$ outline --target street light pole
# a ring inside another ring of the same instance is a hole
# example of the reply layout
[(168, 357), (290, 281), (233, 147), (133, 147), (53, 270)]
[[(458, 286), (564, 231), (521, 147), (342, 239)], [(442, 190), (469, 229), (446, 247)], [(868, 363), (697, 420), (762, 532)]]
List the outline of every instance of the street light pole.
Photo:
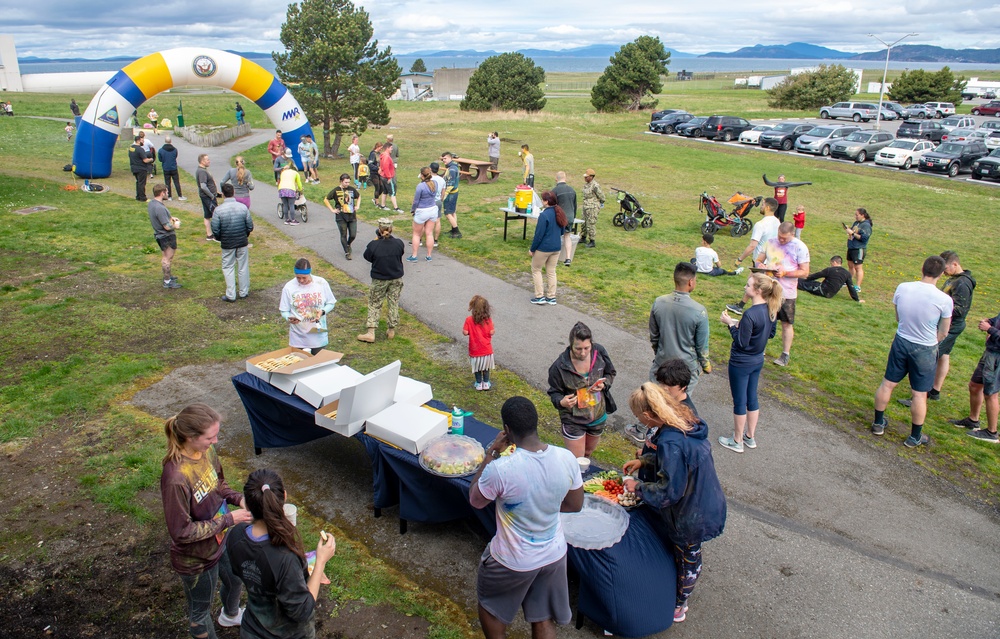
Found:
[(887, 48), (886, 59), (882, 81), (880, 87), (880, 95), (878, 108), (878, 112), (876, 118), (876, 130), (880, 130), (880, 126), (882, 119), (882, 108), (889, 60), (891, 48), (903, 40), (909, 37), (920, 35), (916, 33), (908, 33), (890, 44), (873, 34), (869, 33), (868, 36), (877, 40)]

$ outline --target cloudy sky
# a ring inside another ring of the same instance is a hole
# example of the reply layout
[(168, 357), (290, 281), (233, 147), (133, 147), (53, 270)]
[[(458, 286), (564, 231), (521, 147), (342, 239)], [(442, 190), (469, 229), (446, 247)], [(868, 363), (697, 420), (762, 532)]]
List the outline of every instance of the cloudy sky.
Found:
[[(626, 0), (615, 3), (598, 0), (468, 0), (464, 3), (405, 0), (362, 0), (356, 3), (369, 11), (380, 46), (390, 45), (397, 55), (422, 50), (469, 49), (506, 51), (521, 48), (561, 49), (597, 43), (620, 45), (644, 34), (659, 36), (666, 46), (685, 52), (729, 51), (756, 44), (783, 44), (798, 40), (851, 52), (871, 51), (881, 47), (865, 34), (872, 32), (889, 42), (910, 31), (922, 34), (906, 42), (954, 48), (1000, 48), (1000, 31), (987, 25), (1000, 25), (1000, 5), (993, 0), (832, 0), (822, 3), (782, 0), (717, 0), (707, 12), (700, 3), (679, 3), (656, 0)], [(19, 56), (96, 58), (120, 55), (141, 56), (163, 49), (200, 44), (220, 49), (267, 52), (282, 49), (278, 34), (286, 9), (281, 0), (172, 0), (163, 3), (131, 2), (109, 5), (67, 0), (0, 0), (0, 32), (14, 35)]]

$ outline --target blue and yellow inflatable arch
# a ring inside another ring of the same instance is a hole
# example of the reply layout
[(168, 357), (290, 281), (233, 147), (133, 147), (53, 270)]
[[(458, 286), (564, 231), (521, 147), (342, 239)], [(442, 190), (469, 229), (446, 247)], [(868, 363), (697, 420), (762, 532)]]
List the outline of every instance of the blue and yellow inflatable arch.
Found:
[(126, 66), (108, 81), (97, 93), (81, 118), (74, 147), (73, 162), (75, 173), (82, 178), (104, 178), (110, 176), (114, 147), (122, 127), (134, 110), (156, 95), (175, 86), (196, 85), (222, 87), (238, 93), (257, 104), (280, 130), (297, 166), (303, 167), (297, 149), (301, 136), (313, 134), (307, 117), (289, 90), (264, 68), (238, 55), (216, 49), (194, 48), (177, 48), (148, 55)]

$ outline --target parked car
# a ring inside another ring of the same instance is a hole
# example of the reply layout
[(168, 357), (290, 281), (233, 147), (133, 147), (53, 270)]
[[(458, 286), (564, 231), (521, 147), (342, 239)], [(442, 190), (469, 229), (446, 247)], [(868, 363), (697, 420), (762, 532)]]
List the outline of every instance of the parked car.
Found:
[(958, 128), (976, 129), (976, 124), (975, 119), (970, 116), (960, 116), (954, 115), (944, 118), (940, 123), (946, 132)]
[(854, 132), (842, 140), (832, 145), (830, 153), (833, 158), (851, 159), (858, 163), (862, 163), (874, 156), (883, 148), (889, 145), (895, 139), (892, 133), (880, 131), (863, 130)]
[(975, 130), (970, 128), (955, 128), (945, 133), (942, 137), (942, 142), (950, 141), (952, 142), (959, 141), (963, 141), (971, 137)]
[(692, 113), (678, 112), (667, 115), (662, 119), (651, 122), (649, 126), (649, 131), (664, 134), (673, 134), (677, 125), (685, 123), (695, 117)]
[(883, 102), (883, 107), (888, 109), (894, 111), (899, 119), (908, 119), (910, 116), (910, 112), (897, 102), (893, 102)]
[(991, 131), (1000, 130), (1000, 120), (987, 120), (980, 124), (979, 127), (980, 130), (984, 130)]
[(971, 169), (971, 175), (972, 179), (977, 180), (984, 178), (988, 178), (996, 180), (1000, 180), (1000, 148), (997, 148), (988, 155), (973, 162)]
[(927, 152), (935, 148), (934, 144), (928, 140), (897, 139), (877, 153), (874, 158), (875, 164), (897, 167), (903, 170), (907, 170), (919, 163), (919, 159)]
[(897, 130), (896, 135), (899, 138), (926, 139), (935, 142), (940, 142), (942, 137), (945, 132), (940, 123), (932, 121), (904, 121)]
[(766, 124), (764, 125), (757, 125), (752, 128), (741, 133), (739, 137), (739, 142), (743, 144), (752, 144), (756, 145), (759, 144), (759, 137), (764, 132), (772, 129), (773, 125)]
[(703, 130), (703, 126), (708, 117), (704, 116), (697, 116), (686, 122), (675, 127), (675, 132), (676, 134), (694, 138), (701, 137)]
[(942, 102), (926, 102), (925, 104), (932, 113), (933, 117), (941, 118), (956, 114), (954, 103)]
[(651, 116), (651, 122), (662, 119), (666, 116), (673, 113), (682, 113), (686, 111), (679, 109), (662, 109), (654, 112)]
[(992, 151), (1000, 147), (1000, 131), (995, 130), (990, 132), (984, 140), (986, 146), (988, 150)]
[(782, 123), (777, 125), (770, 130), (762, 133), (759, 139), (759, 145), (764, 148), (779, 148), (786, 151), (792, 150), (797, 139), (807, 132), (816, 127), (812, 124), (790, 123)]
[(993, 91), (985, 91), (981, 96), (983, 99), (992, 100), (996, 99), (997, 98), (997, 94)]
[(703, 136), (709, 139), (715, 139), (727, 142), (739, 137), (740, 134), (754, 126), (751, 123), (741, 117), (714, 115), (707, 119), (702, 128)]
[(988, 155), (987, 149), (984, 143), (980, 141), (970, 140), (961, 142), (944, 142), (933, 151), (927, 152), (920, 160), (918, 167), (920, 171), (942, 172), (954, 177), (964, 170), (971, 170), (973, 163), (977, 160)]
[(833, 105), (821, 107), (819, 115), (821, 119), (836, 118), (850, 118), (857, 122), (863, 121), (867, 122), (876, 117), (878, 110), (878, 106), (870, 103), (852, 102), (839, 102)]
[(904, 108), (909, 118), (917, 118), (924, 119), (933, 116), (933, 111), (924, 104), (912, 104)]
[(980, 96), (976, 93), (967, 91), (961, 93), (961, 97), (963, 101), (967, 101), (975, 99)]
[(801, 136), (794, 142), (794, 147), (797, 152), (825, 156), (829, 155), (832, 144), (848, 136), (852, 133), (861, 129), (856, 125), (820, 125)]
[(995, 101), (995, 100), (985, 104), (973, 107), (971, 111), (972, 115), (979, 115), (1000, 117), (1000, 101)]
[(876, 108), (877, 119), (881, 119), (883, 121), (893, 121), (899, 118), (899, 114), (894, 111), (887, 106), (886, 103), (882, 103), (881, 112), (878, 111), (878, 104), (874, 105)]

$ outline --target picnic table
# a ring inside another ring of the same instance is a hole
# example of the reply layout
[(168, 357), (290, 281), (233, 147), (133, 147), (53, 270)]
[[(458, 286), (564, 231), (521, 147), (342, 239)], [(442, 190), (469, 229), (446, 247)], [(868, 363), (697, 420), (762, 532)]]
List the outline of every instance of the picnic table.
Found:
[(492, 162), (471, 159), (467, 158), (454, 158), (460, 167), (460, 178), (464, 178), (468, 182), (474, 184), (484, 184), (496, 181), (501, 172), (493, 167)]

